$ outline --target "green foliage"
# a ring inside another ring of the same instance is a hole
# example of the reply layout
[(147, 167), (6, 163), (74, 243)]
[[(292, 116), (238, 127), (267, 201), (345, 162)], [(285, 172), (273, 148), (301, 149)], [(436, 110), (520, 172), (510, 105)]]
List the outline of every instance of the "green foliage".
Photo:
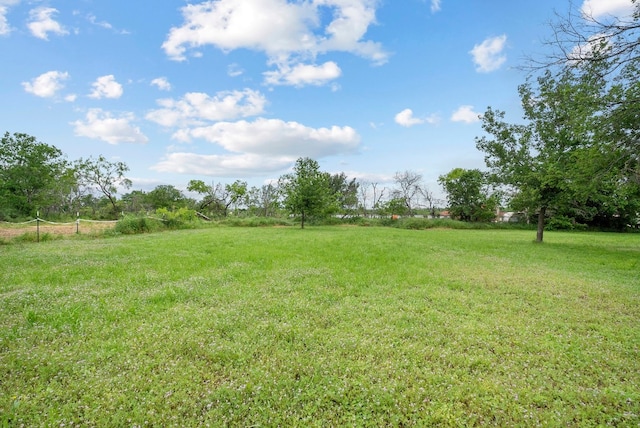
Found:
[(308, 218), (326, 217), (337, 211), (337, 196), (331, 187), (331, 176), (327, 173), (320, 171), (319, 164), (315, 160), (308, 158), (299, 158), (296, 162), (293, 173), (285, 175), (280, 178), (280, 187), (284, 195), (284, 206), (290, 213), (301, 216), (301, 228), (304, 228), (305, 222)]
[(40, 233), (38, 236), (38, 232), (27, 232), (12, 239), (12, 242), (17, 243), (25, 243), (46, 242), (51, 241), (56, 239), (60, 239), (61, 237), (54, 234), (48, 233)]
[(352, 215), (356, 213), (358, 206), (358, 193), (359, 185), (355, 178), (348, 180), (347, 176), (343, 173), (331, 175), (329, 179), (329, 185), (333, 194), (336, 195), (337, 203), (337, 209), (344, 215)]
[(117, 222), (114, 231), (118, 233), (126, 235), (156, 232), (162, 230), (164, 226), (161, 220), (159, 220), (147, 217), (126, 216)]
[(80, 159), (75, 162), (75, 168), (80, 182), (105, 196), (112, 206), (112, 215), (116, 217), (121, 210), (117, 203), (117, 198), (118, 186), (126, 188), (130, 188), (132, 184), (131, 180), (124, 175), (129, 171), (129, 167), (123, 162), (111, 162), (101, 155), (96, 158)]
[(576, 222), (575, 219), (565, 216), (559, 215), (555, 215), (550, 218), (547, 224), (547, 230), (586, 230), (588, 226)]
[(35, 137), (20, 133), (10, 134), (6, 132), (0, 141), (0, 208), (0, 219), (21, 216), (35, 215), (37, 210), (47, 208), (55, 202), (55, 192), (59, 179), (64, 173), (67, 166), (62, 153), (58, 148), (37, 141)]
[(517, 209), (538, 214), (538, 240), (542, 241), (546, 210), (560, 211), (569, 206), (584, 206), (590, 193), (593, 173), (589, 166), (595, 162), (601, 150), (592, 150), (600, 144), (594, 137), (595, 118), (598, 114), (598, 105), (592, 101), (597, 98), (604, 84), (590, 76), (575, 75), (568, 69), (557, 77), (548, 72), (538, 78), (536, 88), (529, 83), (520, 86), (519, 91), (525, 120), (525, 124), (509, 124), (504, 121), (504, 113), (489, 108), (483, 117), (483, 128), (488, 135), (476, 139), (477, 148), (486, 154), (485, 160), (497, 183), (516, 190)]
[(393, 198), (379, 205), (379, 212), (381, 215), (394, 216), (410, 215), (410, 210), (407, 206), (405, 198)]
[(259, 187), (253, 187), (247, 191), (247, 199), (248, 211), (250, 216), (259, 216), (268, 217), (275, 216), (280, 209), (280, 193), (278, 187), (275, 185), (270, 183)]
[(637, 276), (639, 262), (638, 235), (548, 232), (546, 245), (531, 245), (527, 232), (436, 229), (420, 231), (373, 227), (317, 227), (302, 233), (297, 228), (217, 228), (99, 240), (70, 240), (3, 247), (0, 262), (0, 294), (2, 298), (0, 325), (0, 426), (480, 426), (637, 426), (640, 421), (640, 361), (637, 357), (640, 336)]
[(161, 208), (156, 210), (156, 215), (162, 219), (166, 228), (173, 229), (192, 228), (197, 220), (196, 211), (191, 209), (183, 208), (173, 211), (171, 211), (166, 208)]
[(477, 169), (468, 170), (460, 168), (455, 168), (447, 174), (439, 177), (438, 181), (446, 192), (449, 206), (449, 210), (452, 216), (463, 221), (480, 222), (494, 221), (496, 216), (496, 211), (499, 205), (499, 198), (497, 194), (491, 194), (490, 192), (488, 179), (484, 173)]
[(187, 199), (181, 191), (171, 185), (159, 185), (145, 195), (144, 199), (147, 204), (155, 209), (167, 209), (169, 210), (183, 207), (187, 203)]

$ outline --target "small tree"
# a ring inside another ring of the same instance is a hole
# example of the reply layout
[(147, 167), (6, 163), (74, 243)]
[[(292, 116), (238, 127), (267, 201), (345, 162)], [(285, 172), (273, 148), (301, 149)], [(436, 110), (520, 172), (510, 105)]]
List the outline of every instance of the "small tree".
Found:
[(338, 207), (344, 216), (353, 214), (356, 212), (358, 204), (358, 190), (359, 184), (354, 177), (354, 179), (348, 180), (346, 175), (343, 173), (339, 173), (330, 176), (329, 184), (332, 192), (336, 195)]
[(426, 189), (423, 183), (423, 176), (415, 171), (406, 171), (402, 172), (397, 172), (394, 176), (394, 180), (398, 187), (393, 192), (393, 199), (398, 199), (404, 201), (407, 214), (413, 216), (420, 203), (420, 200), (425, 197)]
[(299, 158), (295, 164), (293, 173), (284, 175), (279, 179), (279, 184), (284, 196), (284, 205), (287, 210), (293, 214), (300, 215), (301, 219), (301, 228), (304, 228), (305, 221), (310, 217), (321, 217), (329, 214), (336, 209), (336, 198), (330, 186), (330, 174), (320, 171), (319, 164), (315, 160), (308, 158)]
[(260, 186), (262, 187), (252, 187), (247, 194), (249, 207), (252, 213), (266, 217), (273, 216), (277, 211), (279, 207), (279, 194), (278, 187), (275, 185), (270, 183)]
[(439, 177), (438, 181), (444, 189), (447, 194), (450, 212), (453, 217), (465, 221), (490, 221), (495, 219), (496, 210), (498, 205), (498, 200), (497, 195), (490, 193), (488, 182), (485, 175), (480, 170), (476, 169), (468, 170), (460, 168), (455, 168), (447, 174)]

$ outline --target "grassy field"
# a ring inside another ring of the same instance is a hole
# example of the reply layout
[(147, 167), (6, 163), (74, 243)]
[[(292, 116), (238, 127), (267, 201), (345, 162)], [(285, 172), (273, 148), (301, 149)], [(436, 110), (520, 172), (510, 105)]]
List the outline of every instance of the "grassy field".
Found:
[(460, 230), (415, 231), (373, 227), (257, 228), (216, 228), (99, 239), (72, 239), (0, 246), (0, 426), (408, 426), (412, 425), (637, 426), (640, 422), (640, 234), (546, 233), (544, 244), (534, 244), (532, 231)]

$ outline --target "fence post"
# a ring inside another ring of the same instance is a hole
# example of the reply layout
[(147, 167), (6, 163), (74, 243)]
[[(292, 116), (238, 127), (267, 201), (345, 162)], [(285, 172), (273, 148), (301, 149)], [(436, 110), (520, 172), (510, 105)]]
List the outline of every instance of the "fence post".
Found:
[(39, 226), (40, 221), (39, 216), (39, 211), (37, 211), (36, 221), (37, 227), (37, 241), (39, 244), (39, 239), (40, 235)]
[(76, 234), (79, 234), (79, 225), (80, 221), (79, 216), (79, 212), (77, 212), (76, 227)]

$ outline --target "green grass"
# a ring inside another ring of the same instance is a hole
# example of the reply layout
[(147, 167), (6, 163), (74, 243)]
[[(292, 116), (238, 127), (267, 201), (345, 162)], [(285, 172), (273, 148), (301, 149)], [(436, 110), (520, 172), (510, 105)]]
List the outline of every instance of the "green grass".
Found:
[(544, 245), (534, 244), (532, 231), (486, 230), (407, 230), (374, 227), (254, 228), (216, 228), (87, 240), (67, 240), (0, 246), (0, 426), (406, 426), (411, 425), (638, 426), (640, 420), (640, 235), (547, 232)]

